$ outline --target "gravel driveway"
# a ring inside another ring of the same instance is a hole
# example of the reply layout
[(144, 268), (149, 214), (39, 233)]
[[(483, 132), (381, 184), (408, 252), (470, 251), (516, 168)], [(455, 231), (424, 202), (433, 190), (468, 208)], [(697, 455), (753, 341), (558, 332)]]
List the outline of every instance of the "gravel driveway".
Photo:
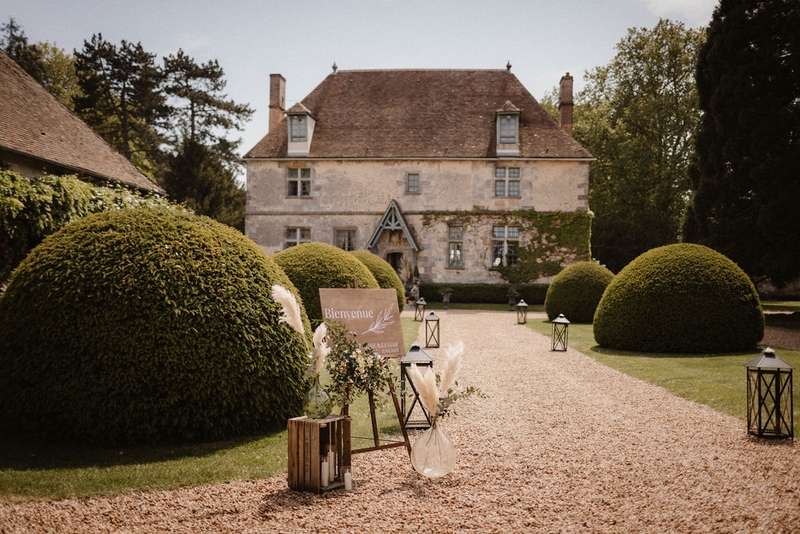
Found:
[[(319, 495), (289, 491), (284, 475), (261, 480), (97, 499), (0, 504), (0, 533), (43, 532), (229, 532), (233, 533), (302, 532), (432, 532), (521, 533), (525, 532), (776, 533), (800, 532), (800, 448), (790, 441), (759, 441), (747, 435), (744, 422), (612, 370), (575, 351), (550, 353), (550, 339), (515, 323), (515, 315), (507, 312), (439, 310), (442, 346), (461, 338), (467, 348), (460, 383), (480, 387), (487, 397), (457, 403), (457, 413), (441, 425), (456, 445), (458, 456), (455, 471), (439, 479), (425, 479), (415, 473), (403, 448), (356, 455), (353, 460), (354, 492)], [(444, 349), (426, 349), (436, 359)]]

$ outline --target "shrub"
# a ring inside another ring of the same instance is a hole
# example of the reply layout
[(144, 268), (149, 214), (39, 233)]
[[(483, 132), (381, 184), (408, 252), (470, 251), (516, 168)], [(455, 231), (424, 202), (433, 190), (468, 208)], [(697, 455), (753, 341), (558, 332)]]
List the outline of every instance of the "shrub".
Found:
[(309, 320), (315, 325), (323, 320), (318, 289), (323, 288), (344, 288), (351, 287), (354, 279), (358, 280), (360, 287), (379, 289), (378, 283), (367, 267), (352, 255), (334, 246), (318, 242), (311, 242), (297, 245), (276, 253), (273, 258), (295, 285), (302, 297)]
[(515, 300), (523, 299), (530, 305), (543, 304), (548, 286), (548, 284), (538, 284), (530, 283), (509, 285), (504, 283), (467, 283), (459, 284), (422, 282), (420, 286), (420, 294), (427, 302), (442, 302), (441, 291), (443, 287), (448, 287), (452, 292), (450, 299), (450, 303), (507, 304), (509, 299), (509, 291), (512, 286), (517, 292)]
[(561, 313), (572, 323), (591, 323), (593, 319), (597, 306), (606, 288), (614, 276), (610, 270), (594, 261), (584, 261), (572, 265), (563, 270), (554, 278), (547, 291), (544, 305), (549, 321), (554, 320)]
[(745, 273), (730, 259), (704, 246), (692, 244), (676, 244), (653, 249), (641, 255), (620, 271), (609, 285), (598, 306), (594, 319), (594, 337), (601, 347), (649, 352), (688, 353), (744, 351), (754, 349), (763, 336), (764, 318), (760, 302), (754, 286)]
[(271, 286), (276, 283), (297, 291), (276, 264), (240, 232), (209, 219), (161, 208), (139, 208), (89, 215), (51, 235), (33, 250), (14, 273), (0, 305), (0, 423), (44, 434), (124, 443), (231, 438), (284, 425), (287, 418), (301, 414), (308, 357), (303, 339), (279, 320), (282, 307), (271, 299)]
[(97, 186), (84, 182), (73, 176), (57, 176), (45, 175), (32, 179), (28, 179), (15, 172), (0, 168), (0, 284), (9, 278), (11, 272), (44, 237), (56, 231), (66, 224), (89, 214), (128, 207), (137, 207), (145, 205), (171, 207), (185, 211), (182, 207), (172, 205), (163, 197), (155, 195), (144, 196), (120, 186)]
[(388, 262), (376, 255), (368, 251), (352, 251), (351, 254), (364, 264), (370, 271), (375, 278), (380, 287), (384, 289), (393, 289), (397, 292), (398, 308), (401, 313), (403, 311), (405, 303), (405, 292), (402, 281), (397, 273)]

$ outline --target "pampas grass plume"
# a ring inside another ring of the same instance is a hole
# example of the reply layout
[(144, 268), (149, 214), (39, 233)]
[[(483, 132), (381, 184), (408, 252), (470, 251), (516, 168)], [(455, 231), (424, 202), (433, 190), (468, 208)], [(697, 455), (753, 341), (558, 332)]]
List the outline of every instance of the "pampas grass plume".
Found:
[(272, 285), (272, 296), (275, 301), (281, 304), (282, 308), (282, 314), (279, 319), (279, 323), (283, 322), (286, 323), (296, 331), (302, 335), (305, 333), (299, 305), (293, 293), (279, 285)]
[(322, 369), (325, 359), (331, 351), (331, 349), (324, 340), (327, 334), (327, 325), (323, 322), (315, 329), (313, 336), (313, 351), (311, 367), (311, 371), (315, 376), (319, 375)]
[(424, 374), (419, 369), (416, 364), (412, 364), (408, 370), (409, 375), (419, 394), (420, 399), (430, 418), (434, 419), (438, 416), (439, 406), (439, 394), (436, 382), (436, 377), (432, 369), (427, 370)]
[(446, 396), (448, 391), (455, 386), (457, 377), (462, 365), (464, 351), (465, 349), (463, 341), (459, 340), (456, 343), (448, 345), (445, 350), (445, 355), (443, 361), (443, 367), (440, 376), (441, 378), (440, 383), (441, 393)]

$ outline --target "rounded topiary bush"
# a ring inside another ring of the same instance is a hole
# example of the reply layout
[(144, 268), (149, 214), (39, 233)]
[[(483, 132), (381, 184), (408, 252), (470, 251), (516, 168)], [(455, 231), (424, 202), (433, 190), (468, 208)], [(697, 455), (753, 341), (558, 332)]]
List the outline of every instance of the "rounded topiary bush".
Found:
[(371, 271), (381, 289), (393, 289), (397, 292), (398, 308), (402, 313), (405, 303), (405, 290), (402, 281), (397, 273), (388, 262), (376, 255), (368, 251), (352, 251), (351, 254), (364, 264)]
[(282, 270), (253, 243), (237, 231), (207, 218), (163, 209), (140, 208), (90, 215), (66, 226), (36, 247), (14, 272), (0, 303), (0, 423), (58, 437), (72, 437), (122, 443), (217, 439), (250, 434), (285, 425), (287, 418), (300, 415), (306, 386), (304, 375), (308, 360), (304, 339), (279, 320), (282, 308), (271, 298), (271, 286), (277, 283), (297, 292)]
[(360, 287), (379, 289), (378, 283), (367, 267), (354, 256), (335, 246), (318, 242), (309, 242), (294, 246), (276, 253), (273, 258), (295, 285), (302, 297), (309, 320), (315, 325), (323, 320), (319, 295), (319, 288), (344, 288), (351, 287), (354, 279), (357, 279)]
[(693, 244), (676, 244), (649, 250), (635, 259), (618, 273), (606, 290), (598, 306), (594, 319), (594, 337), (600, 347), (648, 352), (712, 353), (750, 350), (756, 348), (764, 333), (764, 317), (759, 298), (754, 286), (745, 273), (731, 260), (710, 248)]
[(591, 323), (598, 304), (606, 288), (614, 276), (610, 270), (594, 261), (584, 261), (572, 265), (563, 270), (554, 278), (547, 291), (544, 306), (550, 322), (562, 314), (572, 323)]

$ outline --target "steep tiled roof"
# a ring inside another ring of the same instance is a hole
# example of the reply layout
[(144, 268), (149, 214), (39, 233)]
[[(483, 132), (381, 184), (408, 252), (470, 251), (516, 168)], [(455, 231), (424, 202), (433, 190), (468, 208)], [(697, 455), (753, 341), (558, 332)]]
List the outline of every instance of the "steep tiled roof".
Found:
[(40, 161), (47, 165), (62, 168), (68, 171), (118, 182), (147, 191), (164, 192), (161, 188), (137, 170), (134, 165), (115, 150), (22, 69), (6, 54), (0, 50), (0, 149)]
[[(375, 70), (371, 71), (341, 71), (330, 75), (301, 102), (317, 120), (308, 157), (329, 158), (483, 158), (496, 156), (496, 112), (509, 104), (520, 111), (519, 157), (554, 158), (589, 158), (593, 157), (558, 126), (512, 73), (506, 70)], [(279, 158), (287, 156), (286, 121), (284, 117), (244, 158)]]

